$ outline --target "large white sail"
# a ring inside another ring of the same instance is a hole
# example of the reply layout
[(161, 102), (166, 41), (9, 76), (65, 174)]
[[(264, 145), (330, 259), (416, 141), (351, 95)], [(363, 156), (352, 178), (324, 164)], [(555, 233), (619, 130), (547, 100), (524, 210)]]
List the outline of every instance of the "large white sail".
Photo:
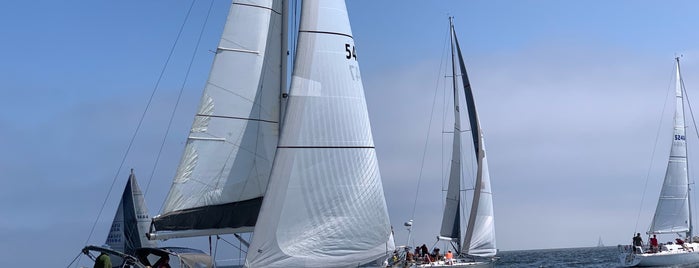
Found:
[(370, 125), (353, 39), (344, 0), (307, 0), (303, 2), (298, 40), (298, 47), (287, 108), (272, 174), (245, 263), (246, 267), (349, 267), (373, 261), (394, 249), (391, 231)]
[(154, 235), (156, 239), (175, 236), (205, 235), (249, 231), (254, 227), (268, 182), (278, 139), (278, 134), (282, 72), (282, 19), (281, 0), (237, 0), (232, 3), (220, 42), (218, 46), (210, 74), (175, 178), (160, 215), (152, 219), (156, 231), (169, 231), (171, 236), (167, 237)]
[[(131, 255), (135, 252), (135, 249), (142, 247), (157, 247), (157, 242), (148, 240), (145, 234), (149, 231), (150, 219), (143, 194), (139, 187), (134, 174), (132, 170), (125, 187), (118, 207), (112, 223), (110, 231), (106, 240), (106, 244), (116, 251)], [(117, 256), (112, 256), (113, 263), (118, 264), (123, 261)]]
[(687, 147), (685, 135), (685, 129), (682, 84), (679, 66), (679, 60), (677, 60), (676, 71), (676, 85), (675, 89), (676, 103), (676, 109), (674, 117), (674, 132), (672, 145), (668, 164), (665, 177), (658, 202), (649, 232), (654, 234), (687, 232), (690, 230), (688, 186), (687, 153)]

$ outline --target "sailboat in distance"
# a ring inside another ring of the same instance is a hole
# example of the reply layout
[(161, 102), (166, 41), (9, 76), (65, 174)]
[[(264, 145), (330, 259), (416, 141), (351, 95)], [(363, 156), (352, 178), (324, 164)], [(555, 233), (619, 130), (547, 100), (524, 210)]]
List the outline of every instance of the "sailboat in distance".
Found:
[[(468, 77), (465, 65), (454, 28), (453, 20), (450, 16), (451, 57), (452, 67), (453, 103), (454, 124), (449, 177), (441, 229), (437, 238), (440, 241), (448, 241), (452, 248), (439, 253), (445, 255), (447, 250), (453, 250), (453, 259), (422, 256), (422, 260), (417, 262), (417, 267), (446, 267), (457, 266), (480, 267), (492, 267), (497, 253), (494, 225), (494, 217), (490, 179), (483, 135), (476, 109), (473, 93)], [(465, 132), (461, 125), (461, 115), (467, 116), (470, 128), (470, 141), (472, 142), (477, 166), (475, 177), (475, 186), (473, 190), (469, 215), (466, 215), (466, 230), (462, 233), (463, 218), (461, 214), (462, 208), (466, 203), (462, 196), (461, 184), (463, 179), (462, 156), (466, 152), (462, 152), (461, 132)], [(461, 94), (463, 88), (463, 97), (466, 102), (466, 110), (460, 106)]]
[(161, 214), (153, 218), (150, 238), (155, 239), (253, 232), (251, 241), (242, 241), (248, 246), (244, 266), (249, 267), (353, 267), (383, 261), (395, 248), (385, 201), (353, 37), (344, 0), (305, 0), (302, 4), (296, 51), (288, 95), (286, 91), (287, 63), (288, 10), (286, 0), (237, 0), (232, 3), (206, 86), (179, 166)]
[(690, 192), (688, 176), (687, 147), (685, 132), (684, 99), (685, 88), (681, 77), (679, 56), (677, 58), (675, 67), (676, 71), (675, 78), (675, 108), (672, 143), (664, 181), (648, 235), (676, 234), (680, 236), (675, 243), (663, 243), (655, 247), (647, 247), (635, 245), (619, 245), (620, 253), (619, 257), (622, 265), (627, 267), (636, 266), (673, 266), (699, 263), (699, 243), (693, 243), (692, 222), (690, 203)]

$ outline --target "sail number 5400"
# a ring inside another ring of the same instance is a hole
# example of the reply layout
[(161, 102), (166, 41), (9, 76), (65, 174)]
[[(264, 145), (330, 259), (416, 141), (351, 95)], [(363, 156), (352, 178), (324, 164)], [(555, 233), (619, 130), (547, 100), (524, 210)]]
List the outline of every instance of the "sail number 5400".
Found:
[(353, 45), (347, 44), (345, 44), (346, 58), (346, 59), (350, 59), (354, 58), (355, 62), (357, 60), (356, 49)]

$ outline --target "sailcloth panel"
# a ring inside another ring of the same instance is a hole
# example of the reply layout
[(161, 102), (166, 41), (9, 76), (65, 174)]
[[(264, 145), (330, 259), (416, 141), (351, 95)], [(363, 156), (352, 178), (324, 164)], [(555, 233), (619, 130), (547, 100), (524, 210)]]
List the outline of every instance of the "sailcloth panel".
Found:
[[(467, 250), (468, 255), (487, 257), (491, 257), (495, 256), (497, 252), (494, 219), (494, 215), (491, 186), (487, 158), (484, 154), (482, 161), (482, 179), (477, 211), (475, 217), (475, 222), (473, 227), (471, 240)], [(483, 140), (481, 137), (481, 145), (485, 150)]]
[(231, 228), (242, 231), (251, 229), (255, 224), (268, 181), (278, 139), (279, 103), (281, 89), (281, 1), (260, 0), (256, 1), (233, 1), (204, 92), (179, 166), (161, 215), (153, 219), (157, 231), (197, 230)]
[(685, 127), (683, 105), (683, 98), (678, 63), (676, 75), (676, 111), (674, 117), (674, 132), (672, 145), (668, 164), (665, 177), (653, 220), (649, 233), (670, 233), (685, 232), (689, 230), (688, 176), (687, 163), (687, 146), (685, 136)]
[(442, 220), (442, 224), (440, 234), (443, 237), (448, 237), (460, 242), (461, 230), (461, 181), (462, 177), (461, 170), (461, 134), (461, 126), (460, 111), (457, 107), (459, 106), (458, 89), (454, 89), (454, 132), (452, 143), (452, 151), (450, 165), (450, 169), (446, 200)]
[[(125, 187), (116, 213), (112, 223), (110, 231), (106, 240), (106, 244), (114, 250), (131, 255), (134, 253), (136, 248), (145, 247), (157, 247), (156, 241), (148, 240), (145, 234), (148, 232), (150, 225), (150, 219), (143, 194), (139, 187), (134, 174), (132, 173), (129, 178)], [(123, 260), (117, 256), (111, 256), (113, 264), (120, 264)]]
[(303, 2), (297, 54), (286, 114), (271, 178), (245, 262), (246, 267), (353, 267), (376, 260), (394, 250), (390, 226), (357, 60), (351, 56), (355, 52), (344, 1), (339, 0), (308, 1)]

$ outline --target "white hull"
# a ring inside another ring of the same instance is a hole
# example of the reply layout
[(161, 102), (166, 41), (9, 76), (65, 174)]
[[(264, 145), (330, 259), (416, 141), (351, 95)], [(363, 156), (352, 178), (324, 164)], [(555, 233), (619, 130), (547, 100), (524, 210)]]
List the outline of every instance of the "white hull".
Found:
[(494, 267), (494, 261), (476, 261), (465, 259), (454, 259), (453, 264), (448, 264), (444, 261), (433, 262), (426, 264), (422, 264), (410, 266), (411, 267), (419, 267), (417, 268), (426, 267), (453, 267), (486, 268), (490, 268)]
[(699, 264), (699, 243), (688, 243), (687, 245), (690, 250), (686, 250), (678, 245), (662, 245), (663, 251), (656, 253), (643, 253), (639, 254), (629, 253), (621, 253), (619, 256), (622, 266), (627, 267), (642, 267), (665, 266), (683, 265), (692, 264)]

